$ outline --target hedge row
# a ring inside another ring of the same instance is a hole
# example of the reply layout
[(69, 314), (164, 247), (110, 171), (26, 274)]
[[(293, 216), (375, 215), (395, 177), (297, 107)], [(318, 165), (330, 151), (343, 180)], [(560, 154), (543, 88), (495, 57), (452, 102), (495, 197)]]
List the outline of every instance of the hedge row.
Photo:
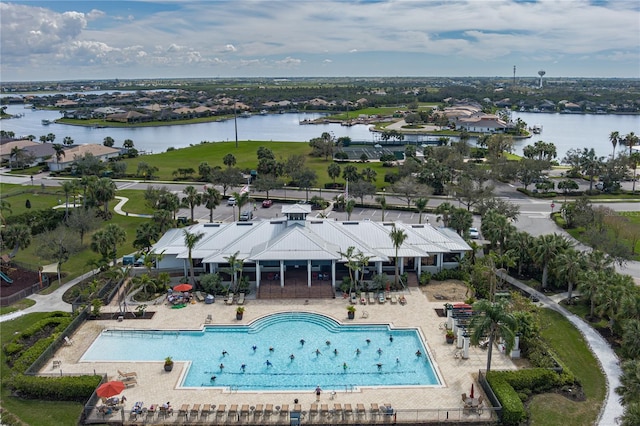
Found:
[(32, 399), (71, 401), (85, 402), (99, 384), (102, 376), (96, 375), (52, 377), (28, 376), (21, 374), (15, 374), (9, 381), (9, 385), (18, 392), (21, 397)]
[[(13, 339), (2, 347), (7, 356), (14, 374), (5, 383), (23, 398), (34, 399), (74, 401), (83, 402), (89, 397), (101, 381), (101, 376), (79, 376), (47, 377), (31, 376), (23, 374), (49, 347), (67, 327), (72, 320), (70, 314), (62, 312), (53, 312), (51, 315), (33, 324), (12, 338)], [(33, 344), (28, 340), (46, 330), (48, 336), (40, 338)]]
[(487, 373), (487, 380), (501, 404), (503, 408), (502, 419), (502, 423), (506, 425), (517, 425), (526, 419), (527, 415), (524, 406), (523, 401), (532, 394), (543, 393), (555, 388), (574, 383), (574, 377), (570, 372), (559, 374), (552, 370), (541, 368), (533, 368), (521, 370), (492, 372)]

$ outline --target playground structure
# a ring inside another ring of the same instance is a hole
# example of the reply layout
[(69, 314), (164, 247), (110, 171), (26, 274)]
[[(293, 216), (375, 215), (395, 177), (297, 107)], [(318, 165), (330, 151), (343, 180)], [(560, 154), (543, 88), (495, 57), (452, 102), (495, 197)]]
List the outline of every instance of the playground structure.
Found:
[(8, 276), (11, 272), (15, 271), (15, 268), (11, 268), (11, 260), (10, 256), (5, 254), (0, 257), (0, 283), (13, 284), (14, 281)]
[(7, 282), (5, 283), (12, 284), (13, 282), (13, 280), (3, 272), (1, 270), (0, 272), (0, 278), (1, 280)]

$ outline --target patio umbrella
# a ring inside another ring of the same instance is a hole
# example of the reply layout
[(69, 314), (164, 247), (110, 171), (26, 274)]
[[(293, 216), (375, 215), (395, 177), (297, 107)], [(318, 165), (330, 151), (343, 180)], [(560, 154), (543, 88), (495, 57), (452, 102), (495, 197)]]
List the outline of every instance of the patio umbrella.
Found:
[(472, 398), (473, 400), (474, 396), (474, 385), (472, 382), (470, 394), (470, 398)]
[(120, 394), (125, 388), (125, 384), (121, 381), (111, 381), (101, 384), (96, 390), (96, 394), (100, 397), (110, 398), (111, 397)]
[(192, 289), (192, 285), (191, 284), (183, 283), (181, 284), (179, 284), (174, 287), (173, 288), (174, 291), (181, 292), (189, 291)]

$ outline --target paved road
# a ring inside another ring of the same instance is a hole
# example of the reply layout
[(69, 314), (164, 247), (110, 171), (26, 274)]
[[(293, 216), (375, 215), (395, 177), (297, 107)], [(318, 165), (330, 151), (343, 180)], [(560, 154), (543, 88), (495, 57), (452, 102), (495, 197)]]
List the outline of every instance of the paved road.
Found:
[[(564, 235), (575, 243), (578, 248), (585, 250), (590, 248), (575, 240), (567, 233), (555, 225), (549, 218), (552, 209), (550, 200), (532, 199), (517, 191), (514, 185), (497, 182), (495, 192), (496, 196), (506, 199), (520, 207), (520, 215), (515, 225), (519, 230), (527, 231), (534, 236), (551, 233), (558, 233)], [(161, 182), (146, 182), (134, 180), (116, 181), (118, 189), (127, 189), (144, 190), (150, 185), (167, 187), (175, 193), (181, 193), (189, 183)], [(227, 222), (237, 220), (239, 212), (236, 207), (228, 206), (223, 202), (214, 212), (213, 221)], [(418, 213), (389, 210), (385, 214), (385, 220), (409, 223), (417, 223), (420, 219)], [(280, 190), (270, 191), (270, 196), (275, 199), (296, 200), (306, 200), (307, 192), (284, 188)], [(606, 206), (614, 210), (623, 212), (640, 210), (640, 203), (631, 201), (625, 202), (610, 202), (600, 201), (593, 204)], [(350, 217), (355, 220), (369, 219), (374, 220), (382, 220), (382, 210), (355, 208)], [(281, 211), (281, 205), (277, 202), (270, 208), (264, 210), (258, 202), (257, 208), (254, 212), (255, 219), (270, 219), (278, 217)], [(633, 276), (640, 286), (640, 262), (631, 261), (616, 267), (619, 272)], [(63, 180), (54, 179), (44, 173), (34, 176), (33, 185), (58, 186)], [(28, 176), (21, 176), (2, 174), (0, 178), (2, 182), (28, 185), (32, 183)], [(333, 199), (341, 191), (313, 190), (308, 192), (308, 197), (319, 196), (329, 200)], [(209, 212), (203, 205), (195, 208), (194, 220), (209, 221)], [(455, 200), (445, 197), (430, 197), (428, 207), (434, 207), (445, 201), (457, 204)], [(386, 198), (389, 205), (406, 205), (406, 201), (387, 193)], [(338, 220), (347, 220), (347, 214), (330, 211), (328, 217)], [(423, 222), (435, 223), (436, 216), (427, 214), (423, 216)], [(178, 215), (190, 217), (189, 209), (181, 209)], [(474, 225), (479, 226), (480, 222), (478, 217), (474, 217)], [(622, 186), (630, 188), (632, 182), (624, 182)], [(203, 183), (194, 183), (195, 188), (201, 188)], [(365, 202), (373, 202), (372, 197), (365, 197)], [(253, 209), (253, 205), (248, 205), (242, 210)], [(560, 208), (560, 202), (556, 202), (554, 209)]]

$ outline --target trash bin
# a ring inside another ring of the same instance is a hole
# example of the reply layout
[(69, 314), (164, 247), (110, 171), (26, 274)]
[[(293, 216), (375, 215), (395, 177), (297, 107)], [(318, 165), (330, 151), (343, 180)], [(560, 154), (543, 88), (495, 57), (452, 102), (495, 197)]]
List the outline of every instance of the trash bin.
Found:
[(205, 304), (213, 304), (215, 301), (215, 299), (213, 295), (209, 294), (205, 297)]

